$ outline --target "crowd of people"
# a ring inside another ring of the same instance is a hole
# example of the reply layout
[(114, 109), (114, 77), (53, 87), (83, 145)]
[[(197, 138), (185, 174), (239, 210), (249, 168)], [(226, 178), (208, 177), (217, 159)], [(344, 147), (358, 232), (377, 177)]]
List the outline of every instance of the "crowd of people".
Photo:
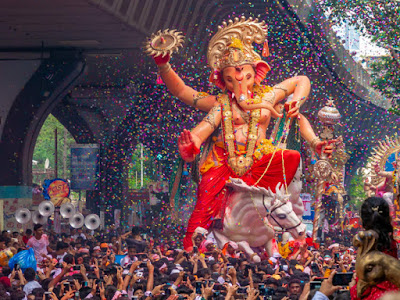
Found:
[[(313, 243), (311, 238), (302, 241), (291, 241), (278, 235), (279, 249), (270, 257), (264, 256), (260, 263), (255, 263), (241, 251), (236, 243), (230, 241), (221, 250), (201, 231), (196, 231), (192, 238), (193, 244), (190, 251), (180, 250), (177, 241), (183, 237), (170, 235), (170, 240), (160, 239), (157, 233), (149, 233), (137, 226), (124, 233), (123, 228), (93, 231), (85, 229), (71, 229), (71, 233), (58, 235), (37, 224), (32, 230), (28, 229), (25, 233), (3, 231), (0, 237), (0, 253), (7, 251), (14, 255), (29, 248), (33, 249), (37, 265), (25, 268), (18, 264), (10, 265), (3, 263), (0, 276), (0, 299), (8, 300), (37, 299), (65, 300), (96, 299), (102, 300), (131, 299), (249, 299), (302, 299), (358, 299), (355, 291), (357, 279), (355, 268), (357, 249), (331, 239), (319, 244)], [(379, 234), (378, 249), (397, 258), (397, 245), (390, 234), (393, 230), (390, 224), (390, 219), (384, 216), (390, 213), (386, 203), (382, 198), (368, 198), (362, 206), (361, 215), (365, 229), (375, 229)], [(378, 299), (385, 291), (396, 291), (397, 287), (381, 283), (381, 287), (371, 288), (363, 299)], [(351, 275), (347, 282), (338, 285), (334, 276), (339, 272)]]

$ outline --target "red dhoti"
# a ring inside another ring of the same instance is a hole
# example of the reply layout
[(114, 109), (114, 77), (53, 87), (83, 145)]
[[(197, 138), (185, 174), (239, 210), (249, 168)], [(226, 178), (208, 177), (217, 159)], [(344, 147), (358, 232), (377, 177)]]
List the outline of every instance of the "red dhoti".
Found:
[(220, 147), (214, 146), (214, 153), (220, 158), (224, 158), (222, 163), (207, 170), (202, 176), (198, 189), (197, 203), (189, 220), (188, 225), (183, 244), (185, 249), (187, 249), (192, 246), (192, 242), (191, 238), (194, 232), (197, 227), (210, 228), (214, 219), (218, 216), (223, 208), (224, 199), (227, 192), (225, 186), (230, 177), (242, 179), (247, 185), (254, 185), (263, 174), (269, 164), (268, 170), (257, 184), (260, 187), (269, 188), (274, 192), (278, 183), (285, 184), (284, 180), (288, 186), (293, 178), (300, 162), (300, 156), (299, 152), (291, 150), (277, 150), (272, 158), (273, 153), (264, 155), (259, 161), (255, 162), (249, 171), (240, 177), (235, 174), (228, 165), (226, 161), (226, 155), (224, 149)]

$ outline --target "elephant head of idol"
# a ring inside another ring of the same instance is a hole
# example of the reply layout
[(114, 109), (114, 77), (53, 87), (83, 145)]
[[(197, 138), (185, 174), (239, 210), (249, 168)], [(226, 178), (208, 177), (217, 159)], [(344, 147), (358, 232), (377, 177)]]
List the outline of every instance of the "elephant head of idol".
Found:
[(231, 94), (232, 98), (235, 98), (242, 109), (249, 110), (259, 108), (251, 103), (251, 101), (245, 101), (253, 98), (253, 89), (255, 85), (260, 85), (270, 68), (268, 64), (262, 60), (260, 56), (253, 48), (253, 42), (261, 44), (266, 41), (267, 27), (264, 22), (258, 22), (258, 19), (253, 20), (252, 18), (246, 19), (243, 16), (240, 20), (236, 17), (234, 21), (225, 22), (219, 27), (218, 32), (214, 35), (209, 44), (207, 57), (209, 64), (213, 71), (209, 80), (222, 90)]
[(385, 281), (388, 281), (400, 288), (400, 261), (393, 257), (377, 250), (376, 246), (378, 238), (378, 234), (372, 230), (358, 232), (353, 241), (354, 246), (358, 247), (357, 251), (356, 266), (356, 271), (358, 279), (357, 286), (357, 294), (360, 298), (368, 288), (376, 285)]

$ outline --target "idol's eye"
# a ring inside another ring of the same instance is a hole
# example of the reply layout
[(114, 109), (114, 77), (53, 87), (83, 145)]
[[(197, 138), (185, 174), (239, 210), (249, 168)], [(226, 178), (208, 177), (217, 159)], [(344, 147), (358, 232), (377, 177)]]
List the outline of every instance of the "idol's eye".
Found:
[(253, 76), (251, 74), (247, 74), (246, 78), (249, 79)]
[(232, 82), (232, 78), (230, 77), (228, 77), (227, 80), (228, 82)]
[(286, 215), (284, 214), (279, 214), (276, 216), (280, 219), (285, 219), (286, 217)]

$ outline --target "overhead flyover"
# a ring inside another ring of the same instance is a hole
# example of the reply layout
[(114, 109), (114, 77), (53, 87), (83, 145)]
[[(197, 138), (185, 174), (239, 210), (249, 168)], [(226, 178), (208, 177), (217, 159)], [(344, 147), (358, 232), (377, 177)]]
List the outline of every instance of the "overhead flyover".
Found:
[[(343, 135), (349, 148), (357, 154), (367, 150), (379, 139), (399, 131), (399, 118), (386, 112), (388, 102), (368, 87), (370, 79), (367, 73), (352, 59), (336, 37), (329, 22), (315, 3), (304, 1), (249, 1), (225, 0), (221, 1), (195, 0), (109, 0), (99, 1), (63, 0), (22, 1), (4, 0), (0, 4), (0, 67), (2, 96), (0, 100), (0, 161), (4, 167), (0, 171), (0, 191), (20, 189), (25, 190), (32, 184), (31, 161), (36, 138), (45, 119), (52, 112), (80, 143), (99, 143), (101, 147), (101, 188), (94, 197), (111, 209), (122, 204), (122, 192), (126, 182), (123, 175), (132, 150), (139, 141), (170, 163), (176, 156), (175, 136), (184, 128), (192, 127), (202, 116), (198, 111), (184, 106), (167, 94), (164, 87), (155, 85), (156, 68), (152, 60), (143, 54), (142, 46), (147, 36), (160, 29), (175, 28), (183, 32), (186, 38), (185, 46), (171, 61), (177, 73), (183, 76), (186, 82), (200, 90), (210, 91), (207, 81), (209, 73), (205, 58), (207, 43), (221, 22), (241, 15), (258, 17), (269, 24), (268, 39), (272, 55), (266, 59), (272, 68), (266, 82), (271, 85), (294, 75), (307, 75), (312, 81), (312, 94), (302, 109), (317, 129), (316, 113), (329, 97), (333, 97), (343, 117), (339, 133)], [(362, 163), (360, 156), (354, 155), (349, 165), (348, 171)]]

